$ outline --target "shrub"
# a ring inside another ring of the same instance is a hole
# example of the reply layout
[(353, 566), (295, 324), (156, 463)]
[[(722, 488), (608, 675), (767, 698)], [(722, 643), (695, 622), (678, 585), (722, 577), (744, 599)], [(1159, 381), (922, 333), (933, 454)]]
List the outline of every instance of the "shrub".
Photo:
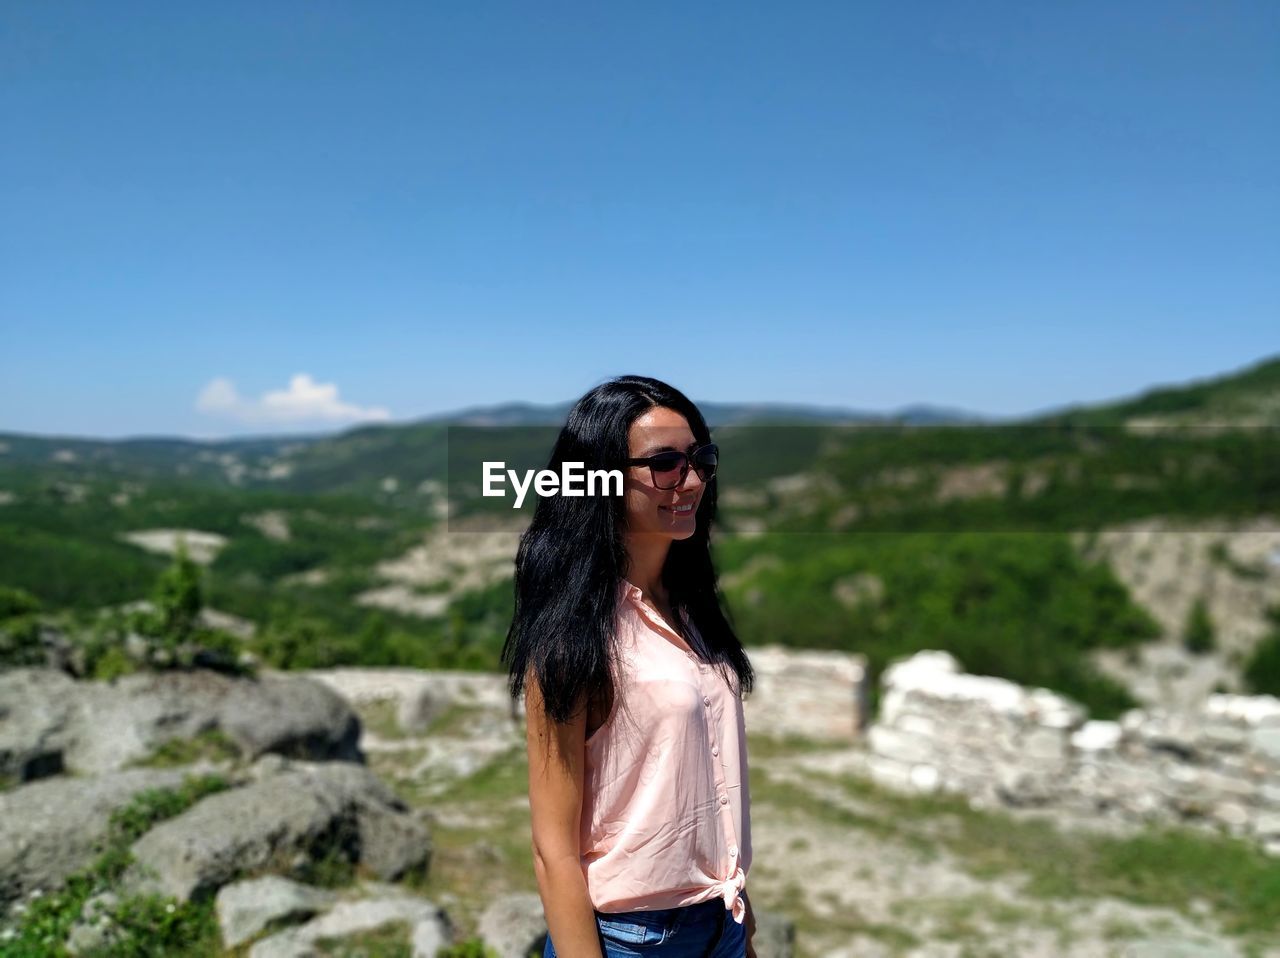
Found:
[(46, 659), (41, 636), (40, 622), (37, 616), (33, 614), (15, 616), (0, 622), (0, 668), (43, 665)]
[(1255, 694), (1280, 695), (1280, 628), (1268, 634), (1254, 649), (1244, 669), (1244, 678), (1246, 686)]
[[(482, 938), (473, 937), (441, 949), (437, 953), (437, 958), (498, 958), (499, 953), (494, 949), (486, 945)], [(541, 951), (529, 954), (541, 956)]]
[(36, 598), (24, 590), (0, 585), (0, 667), (15, 667), (44, 664), (45, 656), (40, 634), (40, 622), (38, 616), (40, 604)]
[(1216, 647), (1215, 630), (1203, 598), (1197, 598), (1190, 609), (1184, 632), (1184, 644), (1187, 650), (1196, 655), (1202, 655), (1211, 651)]
[(24, 616), (40, 611), (40, 603), (38, 599), (24, 590), (0, 585), (0, 622), (19, 616)]

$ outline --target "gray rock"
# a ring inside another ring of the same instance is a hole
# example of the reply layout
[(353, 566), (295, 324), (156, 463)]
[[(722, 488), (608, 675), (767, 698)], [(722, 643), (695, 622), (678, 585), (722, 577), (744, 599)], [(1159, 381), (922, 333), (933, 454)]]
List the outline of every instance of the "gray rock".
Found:
[[(357, 810), (361, 862), (377, 879), (396, 881), (417, 868), (425, 868), (429, 863), (431, 849), (426, 829), (414, 815), (401, 805), (371, 805), (361, 804)], [(394, 808), (395, 812), (385, 811), (389, 807)]]
[(127, 805), (137, 793), (148, 789), (177, 787), (188, 769), (135, 769), (89, 778), (58, 777), (28, 784), (0, 794), (0, 902), (13, 900), (36, 888), (48, 889), (59, 886), (68, 875), (90, 864), (98, 854), (97, 845), (108, 833), (111, 813)]
[(71, 694), (77, 684), (62, 672), (37, 668), (17, 668), (0, 673), (0, 779), (26, 782), (61, 773), (64, 762), (64, 752), (69, 741), (76, 712)]
[(94, 952), (101, 953), (112, 946), (118, 938), (118, 928), (109, 916), (109, 911), (119, 904), (119, 897), (114, 893), (107, 890), (88, 899), (82, 909), (80, 919), (67, 934), (66, 949), (72, 956)]
[(1027, 759), (1053, 765), (1059, 764), (1066, 758), (1068, 741), (1067, 736), (1058, 730), (1050, 728), (1033, 728), (1025, 735), (1020, 743), (1022, 754)]
[(899, 791), (908, 791), (912, 789), (911, 766), (912, 765), (879, 755), (870, 755), (866, 762), (866, 771), (870, 778), (877, 784), (888, 789)]
[(320, 939), (341, 938), (377, 929), (394, 922), (401, 922), (408, 925), (413, 958), (434, 958), (439, 949), (448, 945), (452, 937), (452, 925), (446, 913), (431, 901), (402, 893), (391, 893), (386, 896), (338, 903), (327, 913), (302, 926), (279, 933), (254, 944), (248, 952), (248, 958), (316, 958), (320, 953), (315, 945)]
[(931, 763), (935, 761), (935, 740), (881, 725), (875, 725), (869, 730), (867, 738), (868, 747), (876, 754), (905, 763)]
[(334, 892), (306, 885), (275, 875), (269, 875), (224, 886), (216, 895), (215, 908), (224, 945), (228, 948), (233, 948), (249, 940), (262, 931), (273, 921), (299, 921), (308, 919), (332, 905), (338, 898)]
[(1119, 723), (1112, 721), (1093, 721), (1085, 722), (1070, 738), (1071, 745), (1076, 749), (1090, 756), (1101, 755), (1112, 752), (1121, 745), (1123, 730)]
[(1216, 721), (1206, 725), (1199, 731), (1200, 742), (1212, 748), (1232, 751), (1240, 748), (1246, 743), (1247, 734), (1245, 729), (1237, 725), (1222, 721)]
[(300, 759), (362, 761), (358, 743), (360, 736), (360, 721), (341, 696), (323, 684), (303, 677), (269, 674), (254, 682), (237, 681), (219, 708), (219, 725), (251, 758), (269, 752)]
[(1061, 785), (1059, 778), (1052, 774), (1045, 774), (1035, 770), (1010, 765), (997, 767), (995, 771), (996, 785), (995, 792), (1005, 804), (1016, 807), (1037, 806), (1049, 805), (1058, 797)]
[(759, 907), (752, 903), (756, 927), (752, 942), (758, 958), (792, 958), (795, 952), (795, 941), (796, 931), (794, 923), (783, 915)]
[(193, 737), (210, 730), (222, 730), (249, 759), (270, 751), (305, 759), (361, 761), (358, 718), (340, 696), (324, 684), (304, 677), (270, 673), (258, 679), (239, 678), (208, 670), (129, 674), (111, 682), (78, 682), (61, 673), (44, 669), (14, 669), (0, 674), (0, 776), (24, 782), (68, 770), (92, 775), (117, 770), (146, 757), (166, 741)]
[[(294, 763), (281, 773), (228, 792), (212, 795), (181, 815), (158, 825), (132, 845), (136, 862), (125, 878), (131, 887), (156, 891), (184, 900), (211, 894), (245, 871), (290, 869), (307, 858), (334, 854), (362, 864), (381, 877), (394, 879), (411, 867), (426, 867), (431, 853), (429, 833), (383, 783), (363, 766), (340, 762), (324, 764)], [(389, 848), (391, 835), (399, 836), (399, 848)]]
[(547, 933), (547, 928), (543, 904), (540, 895), (535, 892), (504, 894), (492, 901), (479, 918), (477, 930), (486, 945), (496, 950), (501, 958), (526, 958), (534, 948), (541, 952)]
[(1251, 746), (1254, 751), (1268, 759), (1275, 764), (1280, 765), (1280, 726), (1263, 726), (1252, 730), (1249, 737)]
[(83, 718), (67, 757), (67, 766), (90, 773), (113, 769), (144, 757), (167, 740), (192, 737), (215, 728), (228, 736), (249, 759), (269, 751), (303, 759), (359, 761), (359, 720), (344, 701), (324, 685), (302, 677), (268, 674), (257, 679), (239, 678), (208, 670), (129, 674), (111, 683), (82, 683), (78, 691)]
[(1280, 813), (1264, 813), (1257, 816), (1253, 825), (1254, 834), (1260, 838), (1270, 840), (1275, 839), (1280, 840)]
[(397, 722), (401, 731), (406, 734), (418, 734), (422, 732), (451, 706), (452, 702), (446, 690), (442, 688), (429, 685), (423, 685), (409, 691), (399, 700), (397, 708)]
[(1195, 759), (1199, 753), (1198, 730), (1192, 717), (1183, 715), (1169, 716), (1160, 714), (1153, 716), (1139, 729), (1142, 740), (1152, 749), (1165, 751), (1181, 759)]
[(1243, 829), (1249, 821), (1249, 809), (1234, 801), (1225, 801), (1213, 806), (1211, 814), (1214, 819), (1233, 829)]

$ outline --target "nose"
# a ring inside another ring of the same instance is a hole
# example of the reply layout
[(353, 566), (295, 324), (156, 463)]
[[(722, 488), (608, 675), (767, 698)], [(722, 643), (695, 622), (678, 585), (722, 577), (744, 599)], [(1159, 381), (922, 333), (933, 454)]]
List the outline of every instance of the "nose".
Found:
[(700, 485), (704, 484), (700, 477), (696, 474), (698, 473), (690, 466), (684, 478), (674, 491), (683, 491), (687, 489), (695, 489)]

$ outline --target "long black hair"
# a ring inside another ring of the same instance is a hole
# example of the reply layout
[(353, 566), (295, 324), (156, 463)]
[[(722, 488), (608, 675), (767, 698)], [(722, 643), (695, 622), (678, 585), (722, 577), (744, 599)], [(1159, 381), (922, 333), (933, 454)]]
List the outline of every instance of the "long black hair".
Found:
[[(625, 496), (556, 496), (538, 498), (530, 524), (520, 538), (515, 564), (515, 612), (501, 656), (510, 674), (509, 690), (514, 701), (523, 695), (527, 673), (534, 672), (548, 718), (564, 724), (577, 714), (579, 703), (614, 700), (617, 657), (615, 619), (618, 591), (627, 573)], [(714, 666), (728, 685), (742, 695), (754, 687), (754, 671), (721, 603), (708, 534), (716, 512), (718, 478), (712, 477), (701, 496), (694, 535), (672, 541), (660, 576), (676, 621), (671, 624), (701, 658)], [(620, 463), (629, 456), (629, 430), (634, 421), (653, 407), (666, 407), (684, 416), (699, 446), (711, 441), (709, 430), (698, 408), (682, 392), (654, 378), (626, 374), (592, 388), (571, 408), (546, 467), (559, 474), (563, 462), (583, 462), (586, 469), (627, 469)]]

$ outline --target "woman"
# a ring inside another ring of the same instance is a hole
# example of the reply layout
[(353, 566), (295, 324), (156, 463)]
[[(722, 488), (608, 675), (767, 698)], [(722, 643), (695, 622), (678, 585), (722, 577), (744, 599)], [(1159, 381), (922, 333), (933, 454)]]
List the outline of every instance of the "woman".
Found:
[(573, 406), (546, 467), (558, 473), (563, 462), (583, 462), (586, 469), (618, 469), (624, 476), (623, 495), (540, 497), (516, 558), (516, 610), (503, 652), (514, 697), (525, 696), (534, 864), (549, 929), (543, 958), (592, 958), (642, 954), (675, 958), (753, 958), (754, 917), (744, 888), (751, 855), (746, 743), (741, 697), (755, 682), (749, 660), (720, 607), (708, 536), (716, 505), (717, 451), (701, 413), (681, 392), (653, 378), (624, 375), (592, 389)]

